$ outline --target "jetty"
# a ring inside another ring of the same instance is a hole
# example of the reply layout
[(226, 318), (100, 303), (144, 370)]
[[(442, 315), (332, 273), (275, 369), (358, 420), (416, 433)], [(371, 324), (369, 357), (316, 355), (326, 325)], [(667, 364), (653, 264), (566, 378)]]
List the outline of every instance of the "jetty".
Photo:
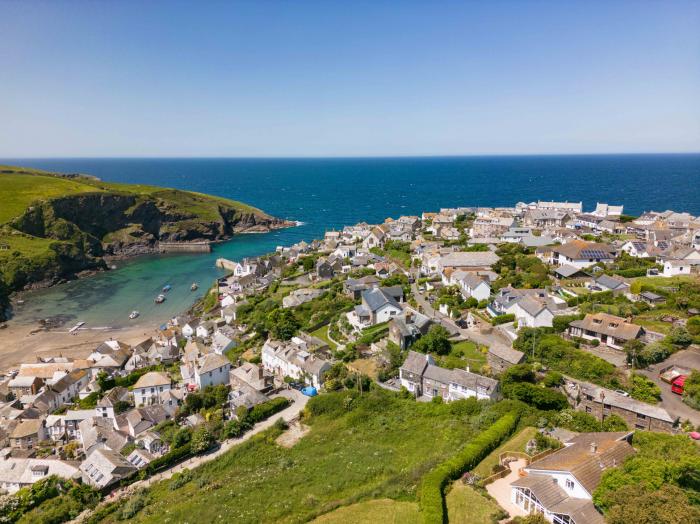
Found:
[(197, 241), (193, 242), (159, 242), (158, 247), (158, 251), (162, 253), (184, 252), (185, 253), (208, 253), (212, 250), (210, 241)]

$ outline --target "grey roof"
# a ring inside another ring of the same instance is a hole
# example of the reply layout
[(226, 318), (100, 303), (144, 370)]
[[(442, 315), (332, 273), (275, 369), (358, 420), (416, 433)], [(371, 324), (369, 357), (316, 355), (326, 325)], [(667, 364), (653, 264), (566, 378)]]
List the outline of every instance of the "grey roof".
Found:
[(586, 274), (585, 272), (578, 268), (574, 266), (568, 265), (563, 265), (555, 268), (554, 272), (563, 277), (568, 278), (578, 273), (582, 273)]
[(440, 263), (442, 267), (475, 267), (490, 266), (499, 260), (499, 256), (490, 251), (485, 251), (483, 252), (455, 252), (447, 254), (440, 259)]
[(549, 508), (562, 501), (568, 498), (566, 492), (555, 482), (554, 478), (548, 475), (536, 474), (530, 474), (522, 478), (516, 480), (511, 483), (511, 487), (517, 487), (528, 488), (544, 507)]
[(494, 344), (489, 347), (489, 352), (497, 357), (502, 359), (510, 363), (517, 364), (521, 362), (524, 356), (524, 353), (504, 345), (498, 344)]
[(432, 359), (427, 355), (413, 351), (409, 351), (407, 356), (401, 368), (402, 370), (419, 375), (423, 374), (426, 368), (431, 362)]
[(629, 285), (623, 281), (612, 277), (608, 275), (602, 274), (595, 279), (595, 282), (601, 286), (605, 287), (609, 289), (613, 290), (621, 288), (629, 287)]
[(362, 293), (362, 297), (363, 301), (371, 311), (376, 311), (383, 306), (387, 304), (393, 305), (395, 307), (400, 309), (399, 303), (388, 293), (382, 289), (371, 289), (373, 290), (368, 290)]
[(580, 382), (582, 393), (592, 396), (594, 400), (600, 402), (602, 392), (604, 395), (604, 403), (616, 407), (636, 413), (640, 413), (648, 417), (671, 423), (675, 421), (664, 408), (657, 406), (651, 405), (616, 392), (590, 383)]
[(475, 391), (477, 391), (479, 387), (485, 389), (488, 391), (492, 391), (496, 389), (498, 385), (498, 381), (484, 376), (460, 369), (451, 369), (452, 382), (466, 387)]

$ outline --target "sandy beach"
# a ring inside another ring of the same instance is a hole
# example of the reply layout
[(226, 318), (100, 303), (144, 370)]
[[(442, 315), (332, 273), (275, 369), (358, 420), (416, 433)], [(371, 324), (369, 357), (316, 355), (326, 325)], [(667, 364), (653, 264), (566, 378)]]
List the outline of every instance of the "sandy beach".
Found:
[(0, 371), (16, 367), (21, 363), (34, 361), (37, 356), (59, 356), (78, 358), (85, 358), (99, 344), (105, 340), (114, 339), (130, 344), (135, 344), (156, 333), (154, 327), (144, 324), (120, 328), (98, 329), (92, 329), (88, 326), (73, 333), (67, 333), (72, 326), (68, 325), (53, 330), (31, 333), (39, 328), (37, 324), (29, 325), (9, 323), (6, 328), (0, 330)]

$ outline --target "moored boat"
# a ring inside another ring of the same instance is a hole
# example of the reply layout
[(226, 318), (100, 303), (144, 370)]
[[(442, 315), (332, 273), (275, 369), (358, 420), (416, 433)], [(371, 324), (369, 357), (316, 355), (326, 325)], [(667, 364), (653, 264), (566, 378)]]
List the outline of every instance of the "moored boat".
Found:
[(169, 284), (167, 284), (162, 288), (162, 292), (165, 293), (169, 292), (172, 288), (173, 287)]
[(191, 291), (196, 291), (198, 288), (198, 284), (195, 282), (193, 282), (190, 288)]
[(163, 294), (159, 294), (154, 300), (156, 304), (159, 304), (164, 302), (165, 300), (165, 295)]
[(129, 316), (129, 319), (133, 319), (132, 320), (136, 318), (140, 315), (139, 311), (135, 310), (131, 312)]

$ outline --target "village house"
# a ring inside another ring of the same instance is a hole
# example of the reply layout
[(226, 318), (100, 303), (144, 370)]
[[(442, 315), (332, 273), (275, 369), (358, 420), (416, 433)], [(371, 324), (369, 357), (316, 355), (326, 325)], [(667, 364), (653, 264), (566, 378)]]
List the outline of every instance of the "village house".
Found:
[(116, 419), (106, 418), (99, 416), (83, 420), (79, 423), (80, 441), (85, 454), (88, 455), (96, 448), (108, 448), (117, 452), (121, 451), (131, 440), (129, 434), (121, 430), (116, 428)]
[(479, 301), (488, 300), (491, 294), (491, 287), (488, 279), (473, 273), (460, 270), (452, 272), (451, 279), (460, 288), (460, 292), (464, 299), (467, 299), (471, 297)]
[(104, 448), (99, 448), (94, 450), (80, 466), (80, 470), (82, 474), (83, 481), (98, 489), (102, 489), (123, 479), (129, 476), (135, 472), (137, 468), (118, 452)]
[(332, 367), (329, 361), (308, 351), (306, 345), (293, 339), (289, 342), (268, 339), (263, 346), (262, 353), (262, 364), (265, 370), (282, 382), (286, 376), (318, 388), (323, 384), (325, 373)]
[(406, 308), (403, 313), (393, 317), (389, 322), (389, 332), (388, 339), (399, 346), (403, 350), (407, 349), (417, 340), (428, 331), (433, 322), (426, 316), (417, 312), (410, 308)]
[(622, 280), (616, 278), (605, 274), (601, 274), (588, 283), (586, 287), (592, 291), (596, 291), (603, 292), (608, 291), (612, 292), (614, 296), (629, 293), (630, 285)]
[(5, 456), (0, 458), (0, 487), (8, 493), (13, 494), (17, 492), (21, 488), (29, 486), (38, 481), (52, 475), (65, 479), (72, 479), (79, 475), (78, 462), (60, 460), (56, 458), (21, 458)]
[(289, 308), (298, 306), (307, 302), (309, 302), (323, 295), (327, 291), (322, 289), (306, 288), (293, 290), (293, 291), (282, 299), (282, 304), (283, 308)]
[(489, 250), (484, 252), (453, 252), (445, 255), (440, 258), (438, 264), (438, 271), (442, 272), (446, 269), (469, 271), (474, 272), (480, 270), (489, 270), (493, 264), (499, 260), (499, 256)]
[(578, 214), (582, 213), (582, 202), (566, 202), (544, 201), (538, 201), (536, 205), (536, 209), (549, 209), (562, 210)]
[(256, 391), (262, 394), (270, 393), (274, 386), (273, 376), (266, 372), (263, 367), (253, 363), (247, 362), (243, 362), (239, 367), (235, 368), (230, 371), (230, 381), (232, 388), (238, 388), (244, 385), (252, 388)]
[(515, 219), (511, 216), (505, 216), (489, 215), (476, 218), (473, 223), (469, 231), (469, 236), (476, 239), (484, 237), (499, 237), (515, 225)]
[(480, 400), (487, 399), (492, 401), (500, 396), (499, 381), (473, 373), (468, 370), (456, 369), (449, 370), (435, 365), (434, 359), (429, 355), (410, 351), (400, 369), (400, 379), (401, 385), (418, 398), (430, 399), (439, 396), (445, 401), (450, 401), (474, 397)]
[(610, 247), (606, 244), (590, 242), (586, 242), (581, 240), (573, 240), (562, 245), (551, 247), (551, 258), (548, 262), (554, 265), (569, 265), (582, 269), (600, 262), (606, 263), (614, 261), (614, 256)]
[(584, 319), (570, 322), (567, 332), (571, 337), (578, 337), (588, 340), (592, 340), (597, 339), (601, 343), (615, 349), (622, 349), (623, 345), (627, 342), (634, 339), (641, 338), (645, 332), (641, 326), (628, 322), (623, 318), (600, 312), (593, 314), (587, 314)]
[(126, 429), (131, 437), (136, 437), (170, 418), (168, 411), (162, 405), (153, 405), (145, 407), (132, 409), (125, 415), (126, 423)]
[(231, 368), (231, 362), (225, 357), (215, 353), (210, 353), (201, 358), (194, 370), (194, 382), (200, 390), (210, 386), (229, 383), (229, 372)]
[(109, 372), (116, 371), (122, 369), (131, 356), (131, 350), (129, 346), (116, 341), (110, 340), (101, 344), (88, 356), (87, 360), (91, 362), (90, 366), (93, 370), (98, 371), (103, 370)]
[(403, 311), (401, 306), (394, 296), (388, 292), (386, 288), (378, 288), (362, 292), (362, 304), (354, 308), (354, 310), (348, 313), (347, 317), (351, 325), (357, 329), (361, 329), (381, 323), (386, 322)]
[(134, 402), (136, 407), (147, 406), (159, 403), (160, 394), (171, 389), (171, 379), (166, 373), (153, 371), (142, 375), (134, 385), (133, 390)]
[(610, 433), (583, 433), (566, 442), (563, 448), (526, 466), (521, 477), (511, 483), (511, 502), (528, 513), (542, 513), (547, 520), (555, 524), (604, 524), (605, 520), (592, 503), (593, 492), (600, 482), (604, 470), (620, 464), (635, 451), (629, 443), (630, 432), (612, 432)]
[(666, 410), (660, 407), (637, 400), (616, 391), (585, 382), (570, 381), (565, 390), (576, 410), (590, 414), (600, 421), (604, 421), (608, 417), (614, 414), (625, 420), (629, 427), (641, 430), (672, 432), (676, 419), (672, 418)]
[(505, 372), (509, 368), (525, 361), (525, 357), (524, 353), (513, 348), (498, 343), (494, 343), (489, 347), (487, 357), (487, 362), (493, 373), (498, 374)]
[(24, 449), (32, 449), (40, 442), (46, 440), (48, 436), (45, 429), (45, 418), (33, 419), (20, 420), (11, 432), (9, 436), (10, 444), (11, 448)]
[(38, 377), (18, 375), (8, 382), (8, 388), (15, 398), (20, 398), (25, 395), (36, 395), (44, 384), (44, 380)]

